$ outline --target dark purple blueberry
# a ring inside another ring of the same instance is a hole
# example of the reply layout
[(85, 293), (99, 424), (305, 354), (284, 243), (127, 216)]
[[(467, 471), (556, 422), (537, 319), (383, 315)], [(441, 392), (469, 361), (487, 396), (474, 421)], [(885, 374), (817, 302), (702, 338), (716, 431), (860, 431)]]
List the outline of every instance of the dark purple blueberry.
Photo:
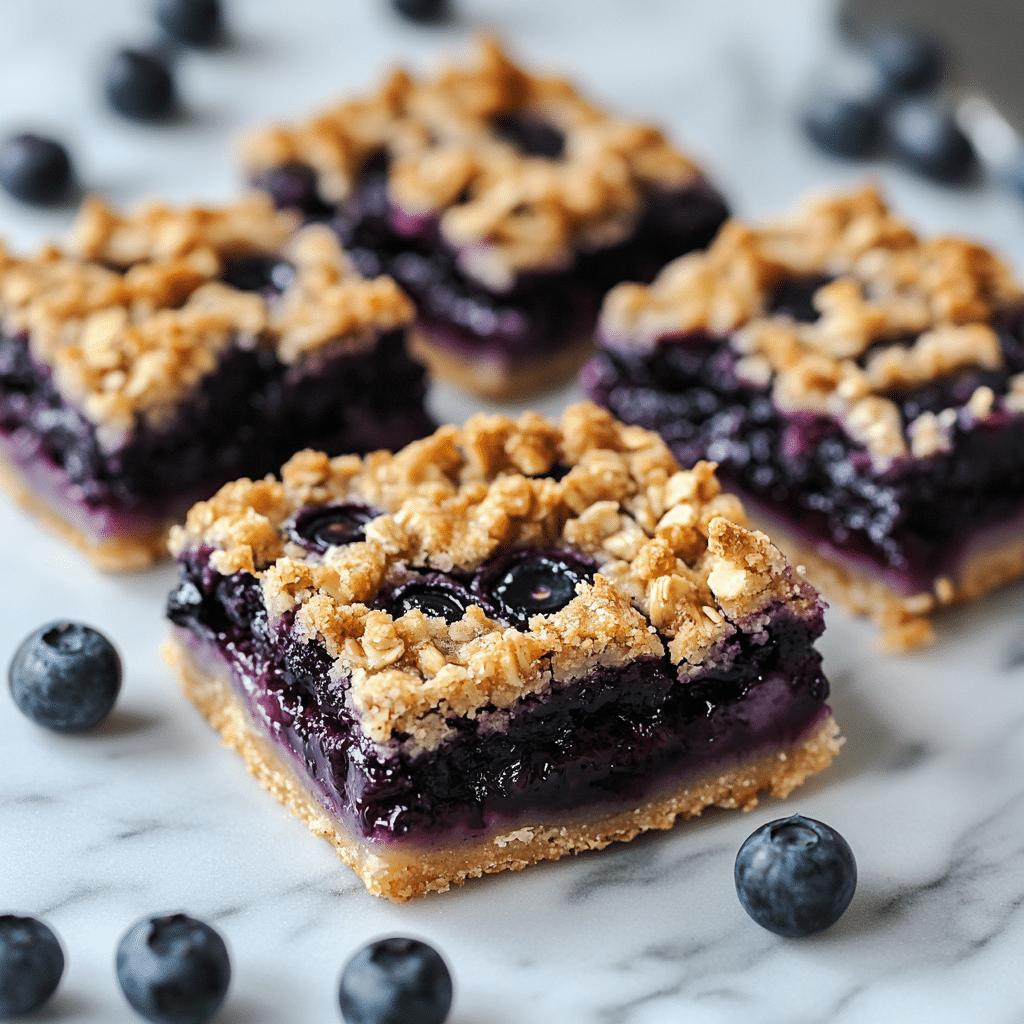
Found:
[(428, 944), (414, 939), (396, 937), (379, 940), (364, 947), (351, 958), (343, 970), (339, 988), (339, 1004), (345, 1024), (443, 1024), (452, 1003), (453, 989), (450, 973), (442, 957)]
[(291, 284), (294, 278), (294, 268), (287, 262), (275, 256), (255, 254), (225, 259), (221, 275), (222, 280), (229, 285), (243, 291), (281, 293)]
[(802, 114), (802, 123), (805, 133), (816, 146), (828, 153), (845, 157), (864, 157), (870, 155), (877, 147), (881, 134), (883, 107), (880, 96), (873, 94), (851, 96), (826, 90), (818, 90), (805, 104)]
[(398, 587), (387, 601), (388, 611), (397, 618), (412, 610), (419, 610), (429, 617), (442, 617), (450, 623), (460, 620), (470, 606), (480, 603), (462, 587), (438, 574), (433, 574), (423, 579), (412, 580)]
[(580, 556), (567, 552), (526, 549), (505, 554), (480, 569), (473, 585), (473, 591), (490, 600), (505, 619), (524, 628), (534, 614), (555, 614), (576, 597), (577, 583), (593, 580), (593, 566)]
[(510, 142), (525, 154), (555, 159), (560, 159), (564, 155), (565, 135), (559, 129), (542, 121), (515, 113), (496, 116), (491, 122), (496, 134)]
[(42, 1006), (56, 990), (64, 969), (64, 957), (59, 941), (49, 927), (34, 918), (3, 914), (0, 918), (0, 1019), (25, 1016)]
[(118, 51), (111, 60), (106, 70), (105, 89), (107, 100), (113, 109), (127, 118), (144, 121), (155, 121), (167, 118), (174, 108), (175, 96), (173, 79), (167, 65), (154, 54), (126, 48)]
[(941, 101), (933, 99), (912, 99), (896, 104), (889, 112), (886, 119), (886, 130), (894, 153), (905, 163), (917, 172), (935, 180), (952, 183), (962, 181), (970, 176), (976, 165), (974, 150), (970, 142), (958, 125), (949, 107)]
[(898, 29), (881, 32), (867, 41), (865, 53), (889, 90), (895, 93), (925, 92), (932, 89), (939, 84), (946, 64), (946, 50), (938, 40), (924, 33), (909, 29)]
[(363, 539), (365, 524), (382, 513), (378, 510), (361, 504), (341, 504), (322, 506), (309, 506), (299, 511), (287, 528), (291, 540), (309, 550), (322, 553), (330, 547), (349, 544)]
[(155, 1024), (205, 1024), (218, 1010), (227, 992), (231, 973), (228, 952), (220, 935), (210, 926), (183, 913), (143, 918), (131, 927), (121, 940), (117, 950), (115, 965), (117, 980), (126, 999), (139, 1014)]
[(254, 176), (252, 183), (256, 188), (266, 191), (271, 197), (276, 207), (280, 209), (298, 208), (310, 218), (321, 219), (333, 213), (333, 207), (326, 204), (320, 199), (317, 189), (317, 175), (311, 168), (300, 164), (287, 164), (264, 171)]
[(57, 732), (76, 733), (89, 729), (104, 719), (113, 707), (121, 687), (121, 662), (116, 650), (104, 636), (90, 627), (78, 623), (56, 622), (40, 628), (24, 640), (15, 653), (9, 669), (9, 685), (16, 704), (23, 713), (37, 724)]
[(202, 593), (193, 581), (184, 580), (169, 594), (166, 613), (168, 618), (173, 622), (180, 625), (190, 624), (202, 609), (204, 599)]
[(831, 278), (826, 275), (808, 275), (784, 280), (777, 283), (772, 290), (768, 305), (770, 313), (790, 316), (794, 320), (801, 323), (812, 323), (818, 320), (820, 313), (813, 303), (814, 296), (818, 289), (829, 282)]
[(222, 16), (220, 0), (161, 0), (156, 9), (156, 19), (167, 34), (179, 42), (198, 47), (210, 46), (219, 42), (222, 36)]
[(798, 815), (770, 822), (755, 831), (741, 846), (735, 862), (734, 879), (740, 903), (753, 920), (768, 930), (787, 937), (799, 937), (816, 933), (834, 924), (846, 909), (853, 897), (857, 880), (856, 862), (850, 847), (840, 834), (821, 822)]
[(391, 4), (396, 13), (408, 20), (421, 24), (437, 24), (448, 20), (451, 14), (449, 0), (391, 0)]
[(68, 193), (72, 179), (72, 165), (67, 151), (59, 142), (28, 133), (8, 138), (0, 147), (0, 185), (13, 197), (23, 202), (42, 205), (58, 202)]

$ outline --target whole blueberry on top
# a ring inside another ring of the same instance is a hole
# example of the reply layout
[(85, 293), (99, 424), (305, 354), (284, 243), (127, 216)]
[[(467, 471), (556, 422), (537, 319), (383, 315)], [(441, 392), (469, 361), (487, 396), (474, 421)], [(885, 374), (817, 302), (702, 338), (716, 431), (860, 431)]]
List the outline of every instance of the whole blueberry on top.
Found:
[(223, 33), (222, 14), (220, 0), (160, 0), (156, 9), (156, 19), (167, 34), (179, 42), (198, 47), (210, 46), (219, 42)]
[(205, 1024), (217, 1011), (225, 997), (230, 979), (230, 963), (226, 947), (220, 935), (210, 926), (183, 913), (143, 918), (131, 927), (121, 940), (116, 953), (115, 967), (118, 982), (127, 1000), (138, 1013), (155, 1024)]
[(167, 118), (174, 108), (175, 93), (172, 75), (165, 63), (153, 54), (131, 49), (121, 49), (113, 57), (107, 67), (105, 78), (105, 91), (108, 102), (115, 111), (130, 119), (145, 121), (155, 121)]
[(0, 145), (0, 185), (13, 197), (24, 202), (42, 205), (58, 202), (68, 193), (72, 179), (72, 165), (67, 151), (59, 142), (26, 132), (8, 139)]
[(224, 259), (221, 277), (226, 284), (244, 291), (260, 292), (267, 297), (279, 294), (288, 288), (294, 279), (294, 269), (290, 263), (275, 256), (262, 254), (230, 257)]
[(449, 624), (458, 621), (472, 605), (480, 602), (456, 582), (436, 573), (400, 584), (386, 600), (387, 609), (395, 619), (415, 609), (421, 611), (426, 617), (443, 617)]
[(106, 717), (114, 705), (121, 687), (121, 662), (116, 650), (102, 634), (82, 623), (54, 622), (38, 629), (23, 641), (15, 653), (9, 668), (9, 686), (17, 706), (28, 717), (41, 726), (62, 733), (77, 733), (93, 727)]
[(911, 29), (893, 29), (878, 33), (869, 39), (865, 46), (866, 54), (888, 88), (895, 93), (923, 92), (934, 88), (939, 84), (946, 64), (946, 51), (940, 42), (928, 34)]
[(449, 0), (391, 0), (392, 7), (399, 15), (408, 20), (422, 24), (436, 24), (447, 20), (450, 16), (450, 9)]
[(940, 100), (931, 98), (905, 100), (896, 104), (889, 110), (885, 120), (886, 131), (893, 151), (905, 163), (917, 172), (941, 182), (954, 183), (966, 180), (976, 168), (976, 160), (972, 144), (957, 123), (951, 109)]
[(498, 613), (514, 625), (527, 628), (530, 617), (540, 614), (555, 614), (576, 597), (576, 585), (583, 581), (592, 582), (594, 566), (584, 557), (568, 551), (551, 551), (540, 549), (522, 549), (500, 555), (479, 570), (473, 584), (473, 590), (497, 609)]
[(289, 538), (308, 550), (322, 553), (330, 547), (354, 543), (363, 539), (366, 524), (382, 513), (371, 506), (354, 503), (343, 503), (334, 505), (308, 506), (300, 510), (287, 527)]
[(453, 988), (450, 973), (442, 957), (429, 945), (414, 939), (394, 937), (375, 941), (357, 952), (344, 968), (339, 987), (339, 1004), (345, 1024), (443, 1024), (452, 1003)]
[(64, 956), (58, 939), (46, 925), (34, 918), (3, 914), (0, 918), (0, 1019), (23, 1016), (41, 1007), (56, 989), (64, 969)]
[(753, 920), (768, 930), (787, 937), (801, 937), (823, 930), (837, 921), (849, 904), (856, 888), (857, 870), (854, 855), (843, 837), (824, 823), (798, 815), (770, 822), (752, 833), (740, 848), (735, 864), (734, 879), (740, 903)]

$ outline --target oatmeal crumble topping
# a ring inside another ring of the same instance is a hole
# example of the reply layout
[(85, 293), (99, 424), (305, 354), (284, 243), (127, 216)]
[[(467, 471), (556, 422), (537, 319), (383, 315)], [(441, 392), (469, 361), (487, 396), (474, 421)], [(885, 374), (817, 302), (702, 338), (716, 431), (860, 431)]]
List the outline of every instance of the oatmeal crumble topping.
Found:
[[(652, 285), (622, 284), (609, 293), (602, 315), (601, 332), (611, 346), (646, 347), (665, 336), (699, 330), (730, 335), (730, 343), (741, 357), (736, 372), (753, 386), (770, 387), (779, 408), (835, 415), (853, 438), (864, 443), (879, 469), (909, 451), (916, 456), (933, 453), (946, 442), (930, 420), (907, 425), (892, 397), (962, 368), (998, 369), (1004, 362), (991, 320), (1024, 295), (1005, 264), (980, 245), (956, 238), (921, 239), (894, 217), (874, 188), (808, 203), (791, 218), (755, 229), (734, 221), (727, 224), (707, 251), (682, 257), (667, 266)], [(784, 278), (820, 274), (833, 278), (817, 289), (812, 300), (820, 318), (809, 324), (766, 312), (773, 288)], [(992, 396), (1012, 412), (1021, 410), (1021, 389), (1015, 386), (1006, 397)], [(971, 399), (973, 414), (983, 416), (994, 408), (985, 396)]]
[[(669, 656), (684, 674), (701, 666), (730, 635), (761, 631), (773, 606), (783, 601), (798, 615), (816, 612), (818, 599), (763, 534), (749, 532), (739, 500), (721, 492), (710, 462), (681, 471), (658, 435), (620, 423), (590, 403), (569, 408), (558, 427), (529, 412), (518, 418), (476, 415), (461, 430), (449, 425), (398, 452), (333, 458), (311, 451), (300, 452), (283, 467), (280, 480), (236, 481), (190, 511), (185, 526), (172, 530), (171, 551), (209, 551), (209, 564), (220, 573), (248, 572), (258, 577), (272, 621), (292, 612), (298, 636), (319, 639), (334, 660), (333, 678), (351, 680), (348, 696), (368, 737), (387, 744), (395, 731), (409, 736), (412, 749), (434, 749), (449, 733), (448, 719), (509, 708), (523, 695), (582, 676), (597, 666), (618, 666), (643, 656)], [(504, 627), (474, 606), (452, 625), (414, 609), (397, 618), (371, 607), (382, 585), (405, 578), (410, 567), (473, 571), (503, 548), (538, 545), (574, 550), (592, 558), (599, 567), (592, 583), (579, 583), (576, 597), (558, 613), (531, 617), (528, 630)], [(365, 540), (313, 554), (287, 540), (286, 524), (304, 505), (363, 501), (384, 511), (365, 528)], [(569, 469), (562, 478), (536, 477), (557, 467)]]
[[(555, 270), (570, 265), (575, 250), (610, 246), (629, 236), (646, 194), (654, 190), (678, 190), (697, 179), (698, 170), (653, 127), (614, 117), (594, 107), (563, 79), (531, 75), (515, 65), (492, 39), (480, 40), (476, 66), (447, 65), (434, 79), (416, 79), (403, 69), (394, 71), (375, 94), (335, 105), (303, 124), (268, 128), (247, 138), (242, 156), (251, 173), (296, 163), (315, 170), (323, 200), (337, 204), (349, 194), (362, 167), (372, 155), (384, 151), (389, 157), (388, 189), (391, 200), (410, 216), (439, 215), (442, 234), (459, 252), (461, 269), (496, 290), (510, 288), (519, 272)], [(495, 119), (512, 114), (555, 128), (564, 135), (564, 154), (557, 159), (523, 154), (495, 129)]]
[[(140, 416), (156, 422), (172, 414), (177, 404), (218, 362), (229, 347), (264, 345), (273, 348), (282, 362), (293, 363), (329, 345), (350, 348), (372, 345), (378, 333), (404, 325), (412, 318), (412, 305), (391, 278), (364, 279), (355, 272), (329, 229), (314, 225), (298, 231), (295, 217), (275, 211), (267, 199), (253, 195), (224, 208), (173, 210), (153, 203), (121, 216), (95, 198), (86, 200), (64, 248), (49, 246), (23, 259), (0, 253), (0, 319), (9, 335), (27, 331), (32, 356), (52, 367), (58, 389), (96, 426), (100, 443), (111, 450), (121, 444)], [(218, 280), (226, 259), (253, 255), (273, 255), (292, 264), (292, 279), (277, 298), (240, 290)]]

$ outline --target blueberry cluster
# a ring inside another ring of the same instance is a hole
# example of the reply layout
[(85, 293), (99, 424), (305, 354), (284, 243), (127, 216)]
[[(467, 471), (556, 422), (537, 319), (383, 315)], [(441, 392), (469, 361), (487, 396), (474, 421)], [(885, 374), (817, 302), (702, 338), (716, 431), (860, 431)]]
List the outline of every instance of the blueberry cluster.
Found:
[[(165, 121), (173, 116), (178, 106), (173, 64), (179, 47), (210, 49), (222, 43), (227, 36), (221, 0), (158, 0), (154, 17), (162, 32), (161, 38), (146, 47), (119, 47), (110, 58), (104, 71), (103, 86), (105, 98), (111, 109), (129, 120), (152, 123)], [(20, 201), (35, 205), (53, 205), (66, 199), (72, 193), (75, 176), (71, 157), (62, 142), (25, 131), (9, 138), (0, 145), (0, 187)], [(438, 25), (450, 20), (452, 12), (450, 0), (389, 0), (391, 8), (402, 18), (421, 25)]]
[[(416, 608), (431, 617), (443, 617), (449, 622), (460, 620), (470, 605), (479, 605), (491, 616), (521, 628), (527, 628), (531, 615), (553, 614), (565, 607), (576, 595), (576, 584), (593, 581), (594, 564), (574, 552), (539, 549), (522, 549), (501, 554), (483, 566), (470, 579), (433, 572), (399, 585), (381, 598), (383, 608), (398, 617)], [(369, 505), (340, 503), (323, 506), (307, 506), (297, 513), (287, 527), (290, 540), (310, 551), (324, 553), (328, 547), (346, 545), (363, 540), (365, 524), (382, 513)]]
[(938, 182), (957, 183), (969, 180), (977, 170), (977, 159), (969, 138), (959, 126), (953, 108), (938, 91), (949, 59), (943, 45), (931, 36), (909, 30), (890, 30), (868, 39), (857, 57), (858, 63), (851, 83), (830, 82), (823, 88), (815, 88), (801, 110), (801, 123), (808, 137), (820, 148), (835, 155), (852, 158), (876, 156), (889, 152), (912, 170)]
[[(220, 0), (160, 0), (155, 15), (165, 37), (148, 49), (120, 48), (110, 59), (104, 75), (104, 89), (107, 102), (118, 113), (130, 119), (144, 121), (163, 121), (172, 114), (176, 104), (176, 93), (170, 62), (174, 46), (210, 47), (222, 39), (224, 31)], [(16, 199), (30, 204), (47, 205), (61, 202), (71, 193), (74, 180), (73, 164), (67, 150), (59, 141), (28, 133), (20, 133), (0, 144), (0, 186)]]
[[(184, 913), (143, 917), (123, 935), (115, 955), (115, 976), (126, 999), (139, 1015), (154, 1024), (206, 1024), (217, 1012), (226, 996), (232, 972), (227, 947), (218, 932), (207, 924)], [(345, 1024), (443, 1024), (451, 1007), (453, 988), (449, 969), (438, 952), (422, 941), (394, 936), (373, 942), (357, 952), (344, 968), (339, 987), (339, 1005)], [(36, 918), (2, 914), (0, 918), (0, 1020), (24, 1016), (40, 1008), (56, 991), (66, 962), (61, 944), (52, 930)]]

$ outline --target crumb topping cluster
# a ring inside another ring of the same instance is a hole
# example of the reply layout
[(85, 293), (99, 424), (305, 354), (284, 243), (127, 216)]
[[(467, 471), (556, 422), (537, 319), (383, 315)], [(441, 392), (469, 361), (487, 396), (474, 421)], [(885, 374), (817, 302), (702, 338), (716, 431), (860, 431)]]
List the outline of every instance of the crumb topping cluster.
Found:
[[(298, 635), (319, 640), (335, 660), (332, 678), (352, 680), (346, 697), (358, 712), (365, 734), (387, 744), (396, 730), (414, 750), (434, 749), (449, 734), (451, 718), (506, 711), (523, 695), (582, 676), (598, 665), (617, 666), (646, 655), (668, 655), (683, 673), (711, 663), (716, 647), (739, 631), (762, 632), (773, 604), (785, 601), (797, 615), (817, 612), (817, 594), (798, 578), (764, 534), (747, 531), (739, 499), (721, 492), (710, 462), (682, 471), (658, 435), (623, 424), (590, 403), (569, 408), (557, 427), (533, 412), (514, 419), (478, 414), (461, 429), (449, 425), (397, 452), (335, 457), (304, 450), (282, 467), (281, 479), (237, 480), (191, 510), (185, 525), (171, 531), (172, 552), (211, 550), (210, 565), (221, 574), (248, 573), (258, 576), (272, 621), (291, 611)], [(557, 613), (533, 616), (526, 630), (502, 626), (474, 605), (453, 624), (415, 609), (397, 617), (371, 607), (382, 587), (409, 577), (411, 568), (472, 571), (502, 549), (528, 546), (556, 547), (584, 553), (599, 566), (592, 583), (579, 583), (576, 597)], [(365, 527), (365, 540), (312, 553), (288, 539), (287, 524), (299, 509), (336, 502), (361, 502), (385, 510)], [(545, 475), (555, 467), (569, 469), (560, 479)]]
[[(302, 125), (273, 127), (250, 136), (244, 144), (243, 159), (252, 173), (297, 163), (315, 170), (320, 194), (325, 201), (338, 204), (351, 192), (358, 173), (372, 155), (384, 151), (389, 157), (388, 192), (393, 203), (411, 217), (439, 215), (442, 234), (458, 251), (462, 270), (496, 290), (509, 289), (520, 272), (554, 270), (571, 265), (575, 249), (611, 246), (630, 234), (646, 194), (653, 189), (676, 190), (695, 180), (697, 169), (652, 126), (613, 117), (590, 104), (566, 80), (531, 75), (516, 66), (493, 40), (481, 40), (476, 66), (448, 66), (433, 80), (418, 80), (397, 69), (373, 95), (335, 105)], [(512, 114), (557, 129), (564, 137), (564, 154), (556, 159), (523, 154), (495, 129), (495, 119)]]
[[(95, 198), (86, 200), (65, 247), (48, 246), (24, 259), (0, 251), (0, 318), (7, 334), (28, 332), (32, 356), (51, 367), (59, 390), (96, 426), (101, 446), (116, 449), (141, 416), (154, 423), (169, 415), (200, 379), (212, 372), (230, 346), (271, 346), (284, 363), (293, 363), (326, 346), (355, 347), (372, 344), (378, 333), (406, 324), (414, 313), (410, 302), (390, 278), (364, 279), (356, 273), (327, 227), (312, 226), (296, 231), (296, 218), (275, 211), (267, 199), (255, 195), (224, 208), (173, 210), (153, 203), (122, 217)], [(292, 278), (281, 294), (270, 300), (261, 293), (240, 290), (219, 280), (226, 260), (264, 254), (289, 262)]]
[[(771, 387), (775, 402), (782, 410), (804, 410), (836, 416), (855, 440), (863, 443), (880, 469), (907, 453), (920, 458), (949, 446), (949, 428), (962, 417), (982, 418), (993, 409), (991, 389), (980, 387), (964, 408), (924, 414), (906, 425), (894, 397), (963, 368), (999, 369), (1004, 361), (991, 320), (1023, 295), (1007, 266), (986, 248), (958, 238), (921, 239), (890, 212), (876, 190), (867, 188), (858, 193), (811, 202), (790, 219), (755, 229), (734, 221), (727, 224), (706, 252), (682, 257), (667, 266), (652, 285), (621, 284), (608, 295), (600, 323), (603, 336), (610, 346), (650, 346), (663, 336), (698, 330), (727, 335), (741, 357), (736, 372), (755, 386)], [(776, 284), (786, 279), (820, 274), (830, 278), (812, 296), (819, 317), (814, 323), (798, 323), (784, 315), (769, 315), (768, 303)], [(1010, 412), (1024, 411), (1024, 381), (1013, 379), (1002, 403)]]

